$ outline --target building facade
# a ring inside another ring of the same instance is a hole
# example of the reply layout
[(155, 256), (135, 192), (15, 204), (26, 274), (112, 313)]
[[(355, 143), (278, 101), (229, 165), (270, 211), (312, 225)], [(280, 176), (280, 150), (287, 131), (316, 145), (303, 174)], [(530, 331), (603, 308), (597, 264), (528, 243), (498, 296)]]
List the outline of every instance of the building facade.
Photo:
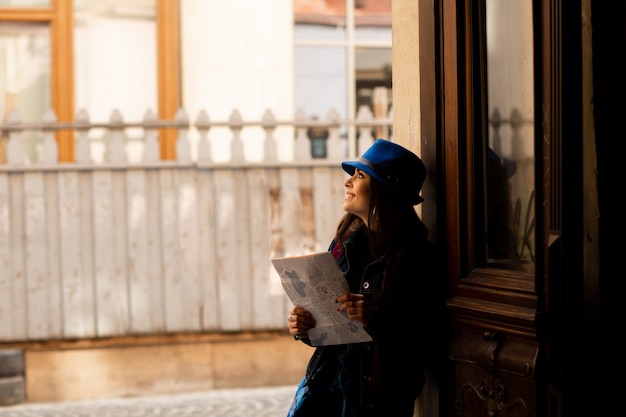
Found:
[[(247, 120), (259, 120), (268, 108), (281, 120), (293, 119), (299, 110), (313, 118), (324, 119), (332, 109), (343, 119), (355, 118), (360, 105), (366, 105), (378, 114), (387, 114), (391, 106), (390, 94), (374, 99), (376, 86), (391, 89), (391, 1), (302, 1), (281, 0), (210, 2), (194, 0), (67, 1), (44, 0), (40, 1), (5, 1), (0, 4), (0, 57), (3, 66), (0, 111), (4, 118), (13, 110), (18, 110), (25, 121), (39, 121), (47, 108), (53, 108), (60, 121), (73, 121), (80, 109), (88, 111), (91, 120), (107, 120), (116, 109), (128, 120), (140, 120), (149, 109), (163, 119), (172, 119), (180, 107), (193, 116), (204, 110), (212, 120), (227, 120), (234, 108)], [(173, 131), (163, 130), (161, 134), (161, 154), (163, 159), (175, 159)], [(59, 132), (61, 160), (74, 160), (73, 140), (67, 132)], [(223, 145), (224, 135), (217, 132), (214, 140), (217, 160), (228, 160), (228, 147)], [(280, 139), (281, 158), (293, 159), (292, 136), (285, 134)], [(246, 133), (251, 155), (260, 154), (260, 133)], [(93, 139), (107, 140), (100, 130), (89, 132)], [(127, 139), (131, 142), (137, 138), (137, 131), (129, 130)], [(348, 141), (351, 153), (357, 153), (355, 139)], [(37, 149), (33, 144), (29, 157), (35, 160)], [(343, 132), (346, 137), (355, 138), (356, 131)], [(33, 136), (27, 140), (36, 144), (40, 138)]]

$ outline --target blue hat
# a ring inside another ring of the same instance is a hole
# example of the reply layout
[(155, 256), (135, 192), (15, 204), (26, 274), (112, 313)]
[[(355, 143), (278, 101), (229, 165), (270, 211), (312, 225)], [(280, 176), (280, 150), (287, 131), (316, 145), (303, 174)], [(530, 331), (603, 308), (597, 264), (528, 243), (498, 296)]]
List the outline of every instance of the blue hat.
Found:
[(377, 139), (357, 161), (350, 161), (342, 162), (342, 167), (348, 174), (353, 175), (356, 169), (362, 170), (373, 178), (390, 188), (413, 205), (416, 205), (424, 201), (419, 194), (426, 176), (426, 169), (421, 159), (412, 152), (396, 143), (383, 139)]

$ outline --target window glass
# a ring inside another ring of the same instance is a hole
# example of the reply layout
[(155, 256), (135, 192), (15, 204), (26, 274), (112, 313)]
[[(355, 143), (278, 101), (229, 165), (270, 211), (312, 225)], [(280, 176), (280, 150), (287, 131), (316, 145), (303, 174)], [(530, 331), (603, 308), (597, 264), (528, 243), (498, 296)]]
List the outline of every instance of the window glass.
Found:
[(303, 109), (310, 118), (314, 116), (325, 120), (330, 109), (334, 108), (342, 118), (346, 118), (347, 106), (347, 87), (346, 70), (347, 60), (345, 47), (296, 47), (294, 56), (295, 70), (295, 99), (296, 109)]
[[(0, 115), (4, 121), (10, 112), (16, 110), (19, 114), (22, 122), (40, 122), (45, 111), (51, 107), (51, 67), (50, 63), (51, 49), (48, 24), (42, 23), (20, 23), (2, 22), (0, 29)], [(22, 134), (26, 162), (37, 160), (38, 146), (41, 136), (38, 132), (27, 131)], [(1, 139), (6, 142), (6, 137)]]
[[(381, 115), (379, 103), (374, 103), (374, 97), (391, 97), (391, 0), (376, 1), (372, 0), (294, 0), (295, 96), (297, 109), (303, 109), (308, 117), (326, 118), (328, 111), (335, 108), (342, 118), (355, 118), (361, 106), (368, 106), (374, 114)], [(356, 129), (350, 127), (344, 134), (347, 140), (348, 157), (356, 157)], [(389, 90), (381, 95), (377, 87), (385, 87)], [(389, 100), (383, 100), (383, 107), (391, 106)]]
[(314, 41), (345, 39), (345, 29), (341, 27), (336, 27), (324, 25), (307, 23), (298, 23), (294, 29), (294, 38), (300, 40), (316, 40)]
[[(392, 53), (390, 48), (356, 48), (355, 53), (357, 108), (364, 104), (372, 107), (375, 87), (384, 87), (388, 88), (390, 93), (392, 78)], [(388, 109), (381, 114), (376, 115), (386, 117)], [(391, 96), (389, 93), (387, 99), (391, 105)]]
[(355, 39), (358, 41), (376, 41), (391, 42), (391, 23), (392, 19), (391, 0), (355, 0), (354, 5)]
[(515, 0), (486, 0), (487, 30), (488, 111), (489, 125), (486, 174), (486, 204), (487, 260), (493, 265), (529, 272), (534, 272), (535, 252), (534, 238), (535, 232), (534, 167), (534, 99), (532, 24), (532, 2)]

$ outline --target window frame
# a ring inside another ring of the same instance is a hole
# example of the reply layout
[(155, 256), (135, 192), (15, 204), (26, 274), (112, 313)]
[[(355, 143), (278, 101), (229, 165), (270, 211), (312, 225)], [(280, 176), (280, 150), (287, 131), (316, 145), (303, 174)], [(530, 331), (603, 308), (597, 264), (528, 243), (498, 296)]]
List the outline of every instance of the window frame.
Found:
[[(440, 0), (441, 13), (439, 22), (430, 22), (428, 16), (429, 5), (421, 5), (420, 34), (421, 39), (442, 39), (442, 45), (420, 42), (421, 92), (422, 104), (421, 108), (422, 134), (427, 138), (438, 138), (435, 148), (425, 152), (436, 152), (439, 175), (437, 187), (438, 200), (436, 212), (438, 231), (445, 254), (443, 263), (448, 280), (448, 304), (455, 310), (481, 310), (475, 302), (487, 303), (500, 312), (517, 308), (520, 316), (538, 308), (538, 295), (535, 277), (541, 269), (538, 258), (534, 274), (488, 266), (477, 261), (480, 256), (478, 231), (485, 227), (482, 218), (484, 210), (484, 177), (478, 177), (484, 172), (487, 118), (483, 108), (485, 89), (484, 51), (480, 50), (482, 32), (481, 28), (479, 2), (468, 0)], [(535, 123), (535, 159), (539, 160), (543, 150), (536, 143), (541, 136), (541, 126)], [(538, 254), (543, 251), (540, 241), (541, 231), (537, 222), (535, 237), (535, 247)], [(535, 190), (540, 182), (540, 163), (535, 166)], [(541, 206), (538, 194), (534, 211), (537, 217)], [(442, 52), (438, 62), (433, 59), (437, 50)], [(538, 91), (539, 78), (535, 77), (535, 91)], [(537, 110), (541, 97), (535, 95)], [(437, 31), (442, 33), (435, 37)]]
[[(357, 19), (355, 15), (355, 8), (360, 5), (358, 0), (344, 0), (345, 14), (345, 29), (346, 33), (344, 38), (340, 40), (336, 39), (330, 40), (294, 39), (293, 43), (294, 49), (298, 47), (342, 47), (346, 51), (347, 111), (348, 118), (354, 117), (357, 113), (358, 108), (357, 99), (356, 77), (357, 73), (356, 64), (356, 49), (361, 48), (370, 49), (385, 48), (389, 49), (391, 55), (392, 46), (392, 42), (359, 40), (356, 35), (356, 30)], [(348, 158), (354, 158), (358, 156), (358, 152), (356, 140), (348, 140)], [(356, 138), (356, 126), (349, 126), (347, 134), (348, 138)], [(389, 28), (391, 33), (391, 15), (390, 13)]]

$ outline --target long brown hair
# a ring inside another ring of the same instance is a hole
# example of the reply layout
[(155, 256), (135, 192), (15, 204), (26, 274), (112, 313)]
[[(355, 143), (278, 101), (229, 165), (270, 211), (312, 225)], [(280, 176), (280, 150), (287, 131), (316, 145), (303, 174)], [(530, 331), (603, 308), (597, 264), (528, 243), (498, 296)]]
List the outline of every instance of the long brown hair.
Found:
[[(427, 229), (417, 214), (413, 206), (394, 191), (372, 178), (370, 185), (370, 198), (369, 202), (368, 227), (371, 243), (372, 255), (377, 258), (389, 254), (397, 254), (407, 248), (423, 241), (427, 236)], [(342, 243), (348, 235), (362, 225), (363, 221), (357, 216), (347, 212), (340, 220), (337, 228), (335, 238), (338, 243)]]

